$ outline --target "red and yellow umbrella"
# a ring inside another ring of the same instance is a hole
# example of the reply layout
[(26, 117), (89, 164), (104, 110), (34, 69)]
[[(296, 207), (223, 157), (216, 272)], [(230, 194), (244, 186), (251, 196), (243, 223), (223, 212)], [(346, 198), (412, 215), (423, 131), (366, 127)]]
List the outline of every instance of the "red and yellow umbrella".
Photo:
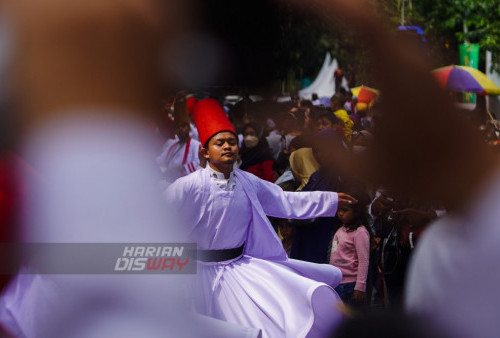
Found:
[(363, 85), (360, 85), (362, 86), (352, 88), (350, 89), (354, 96), (356, 96), (358, 100), (358, 102), (363, 102), (369, 104), (373, 102), (379, 94), (379, 91), (373, 88), (368, 87)]
[(484, 95), (493, 94), (500, 95), (500, 88), (488, 78), (485, 74), (478, 70), (470, 67), (465, 66), (451, 65), (434, 70), (432, 73), (442, 88), (450, 91), (461, 92), (469, 92)]

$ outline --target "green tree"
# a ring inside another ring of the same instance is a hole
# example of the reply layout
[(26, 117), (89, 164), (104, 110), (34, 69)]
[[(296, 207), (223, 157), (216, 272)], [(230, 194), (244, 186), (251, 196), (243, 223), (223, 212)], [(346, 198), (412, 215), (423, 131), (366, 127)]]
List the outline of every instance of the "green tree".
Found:
[[(324, 59), (326, 51), (338, 60), (340, 66), (344, 68), (350, 63), (355, 66), (357, 83), (371, 84), (371, 75), (366, 66), (368, 58), (356, 41), (348, 23), (342, 22), (341, 18), (322, 16), (318, 17), (295, 11), (290, 6), (281, 12), (280, 19), (280, 33), (281, 37), (279, 47), (274, 50), (275, 59), (279, 60), (276, 77), (287, 82), (287, 90), (293, 92), (300, 89), (300, 79), (306, 77), (313, 79), (317, 76)], [(372, 0), (375, 5), (378, 0)]]
[[(443, 54), (454, 55), (456, 60), (458, 60), (458, 44), (467, 41), (473, 43), (479, 43), (481, 51), (490, 50), (494, 56), (494, 62), (500, 65), (500, 0), (413, 0), (414, 11), (410, 13), (411, 19), (423, 25), (427, 35), (434, 44)], [(484, 63), (484, 53), (481, 53), (482, 57)]]
[[(386, 21), (388, 29), (393, 30), (401, 23), (401, 10), (404, 2), (404, 16), (406, 25), (417, 25), (423, 28), (428, 42), (426, 48), (432, 67), (458, 63), (458, 45), (466, 41), (480, 44), (480, 68), (484, 69), (485, 50), (490, 50), (493, 54), (493, 60), (496, 65), (495, 69), (500, 70), (500, 0), (412, 0), (410, 5), (410, 0), (370, 0), (372, 8), (366, 8), (370, 13), (384, 15), (390, 19)], [(368, 61), (369, 57), (358, 44), (352, 34), (350, 25), (334, 17), (312, 17), (302, 13), (297, 13), (289, 7), (281, 13), (280, 20), (281, 38), (279, 47), (275, 51), (275, 57), (279, 61), (276, 78), (287, 81), (288, 91), (297, 91), (300, 87), (299, 78), (308, 77), (315, 79), (327, 51), (337, 58), (341, 66), (345, 67), (347, 63), (351, 63), (356, 67), (358, 84), (372, 84)]]
[(287, 90), (293, 92), (300, 89), (300, 79), (306, 77), (313, 79), (317, 75), (325, 56), (326, 52), (330, 52), (332, 56), (343, 62), (349, 58), (350, 43), (342, 29), (331, 29), (330, 24), (332, 19), (319, 18), (302, 13), (298, 13), (289, 7), (280, 15), (280, 33), (281, 37), (279, 45), (274, 52), (276, 60), (279, 60), (277, 70), (277, 76), (281, 81), (285, 80), (287, 84)]

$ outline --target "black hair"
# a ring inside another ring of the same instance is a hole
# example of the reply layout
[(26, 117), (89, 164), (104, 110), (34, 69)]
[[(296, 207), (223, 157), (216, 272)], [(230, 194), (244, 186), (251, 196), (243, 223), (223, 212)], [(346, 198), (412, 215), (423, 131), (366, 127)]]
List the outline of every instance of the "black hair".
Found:
[(342, 86), (341, 85), (338, 89), (338, 92), (344, 95), (348, 94), (347, 93), (347, 90)]
[(371, 231), (368, 225), (368, 218), (367, 207), (370, 200), (368, 194), (363, 190), (359, 188), (354, 188), (345, 192), (359, 201), (357, 203), (350, 206), (353, 211), (353, 220), (349, 224), (345, 224), (346, 229), (347, 227), (347, 232), (351, 232), (356, 230), (359, 226), (365, 226), (371, 235)]
[(296, 122), (297, 120), (298, 125), (302, 126), (304, 124), (305, 120), (306, 112), (307, 110), (304, 108), (299, 108), (295, 107), (294, 106), (293, 111), (289, 111), (288, 113)]
[(311, 148), (313, 144), (311, 138), (305, 135), (298, 135), (291, 140), (290, 143), (289, 147), (292, 147), (296, 149), (297, 150), (303, 148)]
[(301, 103), (300, 102), (302, 108), (309, 108), (313, 107), (313, 105), (311, 101), (309, 100), (302, 100)]
[(333, 125), (338, 124), (342, 124), (342, 123), (335, 115), (335, 114), (327, 110), (326, 110), (316, 115), (315, 114), (314, 121), (316, 122), (321, 119), (325, 118), (329, 120), (332, 124)]
[(325, 108), (322, 106), (312, 106), (310, 109), (310, 113), (309, 117), (313, 120), (319, 115), (322, 113), (327, 112), (326, 108)]
[(248, 128), (252, 128), (255, 132), (260, 141), (261, 137), (262, 139), (262, 134), (263, 128), (257, 123), (247, 123), (243, 126), (242, 130), (242, 134), (244, 134), (245, 130)]
[(336, 92), (330, 99), (331, 103), (333, 101), (337, 101), (341, 107), (343, 107), (346, 101), (345, 89), (344, 92)]
[(298, 112), (291, 112), (289, 111), (285, 113), (282, 113), (283, 117), (281, 124), (281, 129), (287, 133), (293, 131), (298, 131), (302, 130), (302, 127), (304, 123), (304, 116), (300, 121), (300, 113)]

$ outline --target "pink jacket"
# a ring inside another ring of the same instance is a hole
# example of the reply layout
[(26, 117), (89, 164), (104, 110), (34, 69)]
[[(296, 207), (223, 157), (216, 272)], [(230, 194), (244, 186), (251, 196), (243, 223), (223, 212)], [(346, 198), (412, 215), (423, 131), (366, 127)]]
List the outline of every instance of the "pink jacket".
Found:
[(367, 229), (363, 226), (358, 227), (355, 231), (348, 232), (346, 226), (341, 226), (334, 235), (330, 257), (330, 263), (340, 269), (343, 276), (340, 284), (347, 283), (356, 282), (355, 290), (365, 292), (369, 261), (370, 241), (370, 237)]

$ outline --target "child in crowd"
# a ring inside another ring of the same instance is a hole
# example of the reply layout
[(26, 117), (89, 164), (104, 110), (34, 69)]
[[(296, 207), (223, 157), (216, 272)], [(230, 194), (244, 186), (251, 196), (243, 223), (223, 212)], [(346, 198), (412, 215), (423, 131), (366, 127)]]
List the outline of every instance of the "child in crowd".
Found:
[(369, 264), (370, 248), (370, 230), (367, 226), (367, 212), (363, 194), (358, 193), (353, 196), (358, 199), (358, 203), (349, 207), (339, 207), (337, 215), (342, 224), (335, 234), (333, 239), (330, 257), (330, 263), (341, 270), (343, 276), (340, 284), (335, 289), (343, 301), (347, 304), (358, 306), (365, 304), (366, 296), (366, 287)]

